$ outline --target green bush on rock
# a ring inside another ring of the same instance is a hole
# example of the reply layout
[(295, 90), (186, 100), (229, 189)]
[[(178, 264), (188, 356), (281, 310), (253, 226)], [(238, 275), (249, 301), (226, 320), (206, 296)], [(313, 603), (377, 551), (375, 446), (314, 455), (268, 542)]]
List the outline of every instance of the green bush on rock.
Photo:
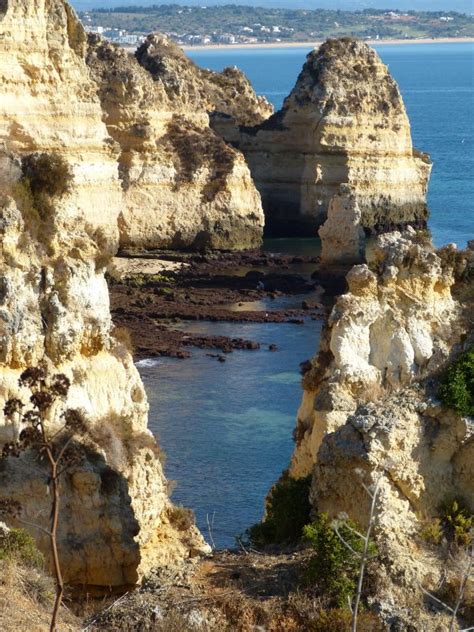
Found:
[(275, 485), (270, 492), (267, 501), (265, 518), (262, 522), (254, 525), (248, 530), (249, 539), (255, 547), (262, 547), (272, 544), (287, 544), (299, 541), (302, 536), (304, 526), (310, 521), (310, 510), (309, 491), (311, 480), (311, 476), (299, 479), (293, 479), (285, 475)]
[[(363, 541), (356, 533), (359, 529), (355, 523), (349, 520), (338, 523), (339, 538), (329, 518), (325, 513), (319, 515), (315, 521), (304, 528), (304, 538), (316, 551), (308, 566), (306, 579), (328, 598), (332, 604), (344, 609), (352, 599), (355, 593), (361, 560), (358, 554), (362, 553)], [(369, 547), (369, 555), (373, 556), (376, 552), (375, 546), (372, 542)], [(341, 538), (350, 546), (354, 553), (342, 542)]]
[(444, 404), (462, 414), (467, 415), (474, 416), (474, 344), (469, 349), (460, 355), (447, 370), (439, 390), (439, 395)]
[(24, 565), (34, 567), (39, 567), (43, 565), (44, 558), (37, 548), (34, 540), (27, 532), (22, 529), (13, 529), (6, 530), (0, 529), (0, 560), (8, 560), (15, 559), (21, 561)]

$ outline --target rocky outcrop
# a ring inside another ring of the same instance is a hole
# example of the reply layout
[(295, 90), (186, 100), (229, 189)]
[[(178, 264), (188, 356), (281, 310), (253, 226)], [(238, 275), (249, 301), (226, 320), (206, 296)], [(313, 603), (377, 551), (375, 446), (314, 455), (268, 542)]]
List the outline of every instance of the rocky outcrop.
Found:
[(364, 230), (361, 225), (361, 213), (356, 199), (349, 188), (342, 186), (341, 191), (330, 200), (327, 219), (318, 232), (321, 242), (321, 264), (326, 267), (334, 263), (339, 264), (349, 264), (360, 263), (363, 257), (365, 240)]
[[(148, 404), (145, 392), (127, 345), (112, 327), (104, 269), (118, 242), (117, 220), (122, 207), (122, 192), (117, 166), (119, 151), (102, 120), (103, 112), (85, 61), (86, 38), (71, 8), (62, 0), (9, 0), (7, 10), (0, 22), (0, 137), (2, 150), (0, 162), (0, 448), (19, 439), (25, 426), (23, 417), (6, 414), (4, 403), (16, 398), (28, 405), (32, 391), (18, 380), (24, 368), (41, 366), (48, 374), (63, 373), (72, 383), (65, 401), (54, 406), (44, 419), (51, 434), (64, 422), (61, 416), (65, 409), (79, 410), (88, 431), (79, 441), (86, 458), (70, 467), (62, 477), (59, 544), (65, 579), (71, 583), (113, 586), (135, 583), (143, 572), (160, 562), (186, 557), (206, 547), (194, 526), (175, 527), (158, 447), (147, 427)], [(49, 553), (48, 536), (33, 525), (47, 526), (51, 507), (46, 466), (32, 448), (1, 459), (0, 482), (1, 496), (21, 504), (20, 522), (10, 516), (9, 523), (27, 527), (47, 557)]]
[[(107, 129), (119, 148), (119, 171), (123, 192), (123, 207), (119, 218), (120, 242), (123, 247), (155, 248), (160, 247), (185, 248), (243, 249), (257, 246), (261, 240), (264, 219), (259, 195), (251, 179), (250, 173), (242, 155), (223, 141), (209, 126), (208, 110), (213, 96), (219, 104), (233, 78), (224, 76), (224, 87), (217, 85), (214, 91), (210, 92), (211, 79), (204, 81), (202, 75), (207, 75), (188, 60), (178, 48), (155, 36), (148, 39), (136, 54), (142, 65), (133, 56), (95, 36), (90, 36), (87, 59), (88, 66), (96, 83)], [(248, 118), (261, 107), (253, 92), (254, 100), (247, 98)], [(209, 72), (216, 83), (219, 75)]]
[[(296, 445), (289, 472), (295, 479), (312, 473), (311, 501), (315, 510), (328, 513), (332, 518), (345, 513), (364, 528), (368, 521), (371, 500), (366, 490), (380, 478), (375, 537), (382, 561), (375, 569), (375, 603), (380, 612), (398, 623), (398, 629), (408, 629), (423, 613), (420, 586), (435, 592), (438, 586), (459, 582), (459, 570), (443, 548), (430, 547), (419, 537), (423, 527), (439, 515), (440, 508), (448, 499), (461, 498), (474, 510), (473, 481), (474, 471), (472, 420), (446, 408), (437, 400), (438, 376), (448, 360), (472, 343), (473, 250), (459, 253), (453, 245), (437, 251), (413, 232), (392, 233), (379, 237), (375, 248), (368, 253), (368, 265), (355, 265), (347, 276), (348, 292), (337, 299), (330, 315), (317, 357), (303, 379), (304, 393), (295, 434)], [(431, 629), (432, 623), (420, 623), (420, 629)]]
[(103, 226), (112, 242), (117, 242), (117, 218), (121, 203), (121, 190), (117, 172), (117, 149), (109, 138), (104, 124), (95, 86), (90, 78), (83, 60), (86, 49), (86, 36), (81, 25), (67, 3), (56, 0), (49, 2), (45, 0), (7, 0), (5, 15), (0, 20), (0, 66), (2, 70), (0, 80), (1, 91), (0, 108), (0, 149), (21, 156), (40, 151), (55, 152), (66, 159), (73, 174), (75, 185), (61, 202), (61, 213), (73, 217), (83, 216), (86, 220)]
[(253, 126), (261, 123), (273, 114), (273, 107), (265, 98), (256, 94), (250, 82), (240, 69), (234, 66), (225, 68), (221, 73), (199, 67), (170, 39), (158, 32), (148, 36), (136, 52), (136, 57), (141, 66), (149, 72), (155, 81), (164, 87), (167, 94), (172, 101), (180, 101), (188, 111), (203, 110), (216, 117), (220, 116), (225, 120), (231, 120), (237, 125)]
[(318, 356), (304, 379), (304, 397), (298, 416), (298, 446), (293, 457), (292, 472), (299, 477), (312, 471), (323, 436), (344, 424), (348, 416), (355, 412), (359, 403), (400, 388), (437, 370), (447, 358), (452, 348), (461, 339), (462, 329), (460, 324), (461, 308), (453, 298), (454, 270), (449, 261), (450, 249), (436, 253), (431, 246), (427, 248), (414, 232), (390, 233), (379, 237), (375, 246), (367, 253), (368, 263), (354, 266), (347, 276), (348, 291), (336, 300), (323, 335)]
[(294, 88), (279, 111), (261, 124), (250, 128), (241, 127), (240, 131), (220, 129), (221, 133), (243, 151), (262, 199), (265, 212), (267, 233), (273, 235), (315, 235), (318, 227), (325, 221), (331, 198), (337, 193), (341, 182), (353, 188), (362, 216), (362, 225), (368, 232), (379, 232), (408, 224), (422, 226), (427, 218), (426, 192), (431, 166), (428, 157), (413, 149), (409, 123), (401, 95), (395, 82), (375, 51), (362, 42), (350, 39), (330, 40), (309, 54)]

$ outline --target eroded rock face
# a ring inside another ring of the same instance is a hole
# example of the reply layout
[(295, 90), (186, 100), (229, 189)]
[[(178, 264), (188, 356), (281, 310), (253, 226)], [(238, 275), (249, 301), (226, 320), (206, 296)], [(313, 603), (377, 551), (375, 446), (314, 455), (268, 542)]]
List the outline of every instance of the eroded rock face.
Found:
[(349, 39), (328, 41), (309, 54), (294, 88), (285, 101), (282, 109), (260, 125), (228, 133), (227, 137), (244, 152), (261, 195), (266, 217), (266, 230), (271, 235), (315, 235), (318, 227), (325, 221), (331, 198), (337, 193), (341, 182), (353, 187), (362, 216), (362, 224), (367, 230), (378, 232), (407, 224), (423, 225), (427, 218), (426, 192), (431, 166), (428, 157), (413, 149), (408, 118), (398, 87), (375, 51), (362, 42)]
[(363, 486), (371, 486), (381, 477), (375, 536), (383, 562), (375, 567), (377, 608), (402, 626), (418, 621), (421, 629), (431, 629), (432, 622), (420, 623), (423, 611), (420, 585), (433, 591), (445, 574), (449, 581), (456, 581), (460, 571), (453, 562), (425, 544), (420, 535), (423, 526), (439, 514), (440, 506), (450, 498), (461, 498), (473, 508), (474, 446), (472, 421), (443, 406), (436, 398), (438, 372), (453, 355), (472, 344), (472, 289), (474, 268), (472, 250), (460, 253), (451, 245), (437, 252), (413, 232), (389, 234), (379, 237), (366, 265), (354, 266), (347, 276), (349, 291), (337, 299), (329, 319), (318, 355), (303, 380), (304, 396), (298, 415), (295, 449), (289, 473), (296, 478), (312, 474), (311, 500), (315, 510), (328, 513), (333, 518), (344, 512), (364, 528), (368, 522), (371, 500)]
[(188, 58), (181, 48), (161, 33), (155, 33), (148, 36), (145, 41), (137, 50), (136, 57), (141, 66), (149, 72), (155, 81), (161, 84), (172, 101), (178, 100), (190, 111), (195, 109), (204, 110), (213, 115), (233, 120), (234, 124), (251, 126), (260, 124), (273, 114), (273, 107), (265, 97), (257, 96), (247, 77), (236, 67), (227, 67), (221, 73), (201, 68)]
[[(120, 148), (119, 171), (123, 189), (123, 208), (119, 218), (120, 242), (122, 246), (150, 248), (162, 247), (183, 248), (245, 249), (257, 246), (261, 241), (264, 220), (260, 197), (251, 179), (249, 170), (242, 155), (223, 141), (210, 127), (207, 109), (211, 107), (212, 94), (205, 92), (212, 82), (204, 80), (201, 75), (207, 73), (196, 68), (176, 46), (164, 45), (157, 37), (149, 38), (137, 54), (142, 66), (133, 56), (95, 36), (90, 36), (87, 63), (96, 82), (107, 129)], [(258, 111), (259, 105), (256, 96), (253, 104)], [(221, 99), (226, 91), (220, 88)]]
[(340, 264), (352, 264), (361, 262), (363, 258), (365, 239), (364, 231), (361, 225), (361, 213), (356, 198), (349, 188), (341, 187), (341, 191), (330, 200), (328, 210), (328, 217), (318, 232), (321, 239), (321, 264), (327, 266), (333, 263)]
[(73, 217), (82, 216), (96, 225), (101, 224), (112, 242), (117, 242), (117, 217), (120, 211), (122, 195), (117, 170), (117, 150), (110, 138), (104, 125), (95, 87), (85, 66), (86, 35), (73, 11), (66, 2), (60, 0), (46, 1), (9, 0), (7, 10), (0, 22), (0, 67), (2, 71), (0, 109), (0, 147), (20, 157), (38, 151), (56, 152), (65, 158), (73, 173), (75, 185), (61, 202), (62, 214)]
[[(66, 401), (50, 410), (45, 422), (52, 433), (63, 421), (60, 415), (66, 407), (79, 410), (87, 426), (87, 436), (81, 439), (87, 456), (84, 461), (70, 468), (62, 478), (59, 547), (66, 582), (110, 586), (135, 583), (152, 565), (184, 557), (206, 546), (193, 525), (180, 531), (171, 524), (172, 509), (156, 443), (147, 428), (148, 401), (130, 352), (112, 331), (108, 292), (103, 273), (109, 257), (117, 248), (117, 219), (121, 209), (122, 192), (117, 166), (118, 150), (102, 120), (101, 106), (84, 60), (86, 41), (82, 29), (69, 6), (61, 0), (10, 0), (0, 27), (0, 136), (2, 143), (0, 162), (0, 446), (17, 441), (23, 428), (22, 418), (4, 415), (5, 402), (15, 397), (28, 404), (31, 392), (17, 381), (24, 368), (42, 366), (49, 374), (64, 373), (72, 383)], [(19, 456), (1, 459), (0, 494), (21, 503), (21, 520), (46, 527), (51, 507), (46, 470), (30, 448)], [(35, 152), (60, 158), (71, 172), (67, 192), (54, 195), (47, 190), (36, 196), (24, 174), (21, 158)], [(33, 526), (27, 526), (45, 554), (49, 555), (48, 537)], [(10, 517), (9, 523), (25, 527)]]
[(316, 460), (322, 436), (343, 424), (361, 400), (368, 401), (384, 392), (399, 388), (436, 370), (447, 358), (453, 345), (459, 341), (462, 331), (459, 321), (462, 311), (450, 292), (454, 282), (454, 267), (449, 261), (450, 249), (438, 253), (421, 242), (414, 231), (403, 233), (389, 233), (378, 237), (375, 247), (367, 253), (368, 263), (354, 266), (347, 276), (348, 292), (337, 299), (331, 313), (322, 339), (319, 353), (304, 381), (304, 395), (298, 418), (298, 446), (293, 457), (292, 470), (295, 475), (302, 476), (310, 473)]

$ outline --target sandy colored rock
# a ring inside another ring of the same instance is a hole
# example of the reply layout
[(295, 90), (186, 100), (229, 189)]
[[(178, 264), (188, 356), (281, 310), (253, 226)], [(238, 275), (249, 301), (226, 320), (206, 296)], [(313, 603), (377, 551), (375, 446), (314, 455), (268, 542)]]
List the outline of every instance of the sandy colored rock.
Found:
[(356, 200), (349, 189), (344, 189), (332, 198), (329, 203), (327, 220), (318, 231), (321, 241), (321, 264), (328, 265), (335, 263), (341, 263), (352, 264), (361, 262), (363, 258), (365, 236), (361, 223), (361, 213)]
[[(72, 10), (63, 0), (10, 0), (0, 27), (0, 136), (4, 149), (0, 155), (0, 448), (18, 440), (25, 425), (19, 416), (5, 417), (4, 402), (16, 397), (28, 405), (31, 392), (17, 381), (24, 368), (43, 365), (49, 374), (64, 373), (72, 383), (66, 402), (52, 407), (45, 422), (52, 433), (63, 423), (61, 415), (66, 407), (79, 410), (87, 425), (85, 461), (69, 470), (62, 478), (59, 544), (65, 579), (71, 583), (115, 586), (134, 583), (152, 566), (209, 550), (193, 525), (181, 531), (172, 524), (172, 508), (156, 442), (147, 427), (148, 403), (144, 388), (130, 353), (118, 332), (113, 333), (104, 269), (117, 246), (117, 218), (121, 209), (122, 193), (117, 167), (118, 150), (102, 120), (101, 106), (84, 60), (86, 37)], [(51, 509), (46, 470), (30, 448), (19, 456), (2, 459), (0, 486), (2, 496), (20, 502), (22, 520), (45, 527)], [(35, 197), (23, 173), (21, 159), (33, 152), (60, 157), (73, 174), (66, 193)], [(33, 526), (26, 526), (49, 559), (48, 536)], [(25, 526), (9, 516), (8, 525)]]
[(180, 101), (188, 111), (203, 110), (213, 115), (220, 115), (224, 118), (231, 119), (235, 124), (251, 126), (259, 124), (273, 114), (273, 107), (266, 98), (256, 94), (250, 82), (240, 69), (235, 66), (227, 67), (221, 72), (217, 72), (197, 66), (184, 52), (180, 47), (167, 37), (159, 33), (155, 33), (148, 36), (145, 41), (136, 51), (136, 57), (141, 66), (149, 72), (155, 81), (163, 86), (171, 101)]
[(325, 221), (330, 201), (337, 192), (342, 182), (353, 188), (362, 216), (362, 225), (369, 231), (377, 232), (408, 224), (423, 225), (427, 218), (426, 192), (431, 166), (429, 158), (413, 148), (409, 123), (403, 101), (396, 83), (376, 52), (363, 42), (345, 38), (338, 40), (329, 40), (309, 54), (294, 88), (279, 111), (259, 125), (230, 132), (222, 128), (220, 132), (243, 151), (262, 197), (268, 234), (280, 236), (299, 235), (315, 235), (318, 227)]
[(455, 585), (461, 575), (461, 548), (455, 556), (446, 543), (433, 548), (421, 535), (423, 528), (440, 515), (440, 507), (450, 499), (462, 499), (474, 510), (473, 486), (474, 472), (472, 420), (446, 408), (437, 399), (440, 370), (460, 352), (472, 343), (472, 290), (474, 275), (472, 251), (458, 252), (453, 245), (437, 251), (412, 230), (405, 233), (390, 233), (379, 237), (374, 248), (368, 252), (368, 264), (354, 266), (347, 276), (348, 292), (337, 299), (330, 315), (313, 366), (303, 379), (304, 394), (298, 414), (295, 449), (289, 473), (296, 478), (312, 474), (311, 499), (314, 509), (335, 518), (345, 513), (363, 528), (367, 527), (371, 500), (364, 486), (371, 488), (380, 477), (380, 494), (376, 505), (377, 525), (374, 534), (381, 560), (372, 570), (373, 594), (371, 603), (383, 617), (403, 630), (414, 624), (420, 629), (436, 629), (436, 617), (424, 609), (421, 587), (434, 592), (445, 582)]
[[(208, 101), (203, 97), (205, 86), (196, 67), (174, 48), (160, 59), (159, 68), (165, 68), (160, 76), (143, 68), (133, 56), (95, 36), (89, 36), (87, 62), (96, 84), (108, 132), (120, 148), (119, 171), (123, 192), (123, 206), (119, 219), (120, 241), (122, 247), (154, 248), (158, 247), (185, 248), (243, 249), (257, 246), (261, 242), (264, 220), (260, 197), (252, 181), (249, 170), (241, 153), (225, 143), (209, 126)], [(154, 69), (158, 64), (155, 58), (145, 66)], [(139, 56), (144, 64), (145, 52)]]
[(0, 109), (0, 147), (20, 157), (36, 152), (56, 152), (69, 163), (74, 179), (74, 186), (61, 202), (61, 214), (76, 218), (81, 216), (95, 225), (102, 225), (107, 232), (109, 240), (115, 245), (118, 237), (117, 220), (121, 207), (122, 195), (117, 169), (118, 152), (107, 132), (95, 86), (85, 66), (86, 34), (70, 6), (61, 0), (45, 1), (9, 0), (6, 14), (0, 21), (0, 86), (1, 90)]

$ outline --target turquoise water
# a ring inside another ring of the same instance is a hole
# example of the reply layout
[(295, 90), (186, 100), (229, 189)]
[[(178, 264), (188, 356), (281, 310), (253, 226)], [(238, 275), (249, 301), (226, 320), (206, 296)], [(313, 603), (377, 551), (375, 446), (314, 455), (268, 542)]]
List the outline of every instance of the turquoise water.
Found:
[[(380, 45), (375, 47), (399, 84), (411, 122), (413, 139), (416, 147), (430, 154), (434, 164), (429, 192), (431, 215), (430, 226), (436, 246), (455, 241), (462, 248), (468, 239), (474, 238), (474, 43), (456, 43), (455, 44), (393, 45)], [(289, 49), (244, 49), (197, 51), (188, 51), (189, 56), (202, 66), (217, 70), (229, 65), (237, 65), (248, 75), (258, 93), (263, 94), (278, 108), (293, 86), (309, 48)]]
[[(150, 427), (167, 453), (166, 472), (169, 478), (178, 481), (173, 495), (174, 502), (194, 508), (200, 529), (207, 535), (207, 515), (214, 516), (213, 538), (218, 548), (235, 546), (235, 537), (261, 518), (266, 492), (288, 464), (293, 447), (292, 432), (301, 395), (299, 363), (313, 356), (317, 348), (321, 326), (321, 322), (308, 320), (305, 325), (277, 324), (191, 323), (185, 329), (194, 333), (237, 336), (258, 341), (263, 345), (259, 351), (236, 351), (227, 355), (225, 364), (207, 357), (204, 351), (196, 350), (188, 361), (165, 358), (137, 363), (151, 404)], [(279, 348), (278, 352), (269, 352), (268, 345), (276, 342)]]
[[(212, 335), (229, 335), (259, 341), (263, 345), (259, 351), (236, 351), (222, 364), (206, 356), (204, 351), (192, 350), (192, 357), (185, 361), (166, 358), (138, 363), (151, 404), (150, 425), (168, 456), (166, 471), (169, 478), (178, 481), (173, 500), (195, 510), (199, 527), (207, 534), (207, 516), (214, 517), (213, 538), (218, 547), (233, 546), (234, 538), (262, 516), (265, 494), (289, 461), (293, 446), (291, 437), (301, 396), (299, 363), (313, 356), (319, 343), (321, 323), (309, 320), (303, 325), (278, 324), (188, 323), (182, 326), (189, 331)], [(473, 199), (473, 127), (474, 113), (472, 71), (473, 46), (464, 44), (450, 45), (380, 46), (379, 51), (399, 83), (410, 115), (416, 146), (431, 153), (435, 165), (430, 189), (431, 227), (437, 244), (455, 241), (462, 244), (474, 234)], [(192, 55), (202, 65), (217, 69), (236, 63), (250, 76), (258, 91), (268, 96), (278, 107), (293, 85), (304, 59), (304, 49), (199, 52)], [(265, 249), (298, 254), (317, 254), (318, 241), (314, 239), (296, 240), (275, 239), (267, 241)], [(264, 345), (276, 343), (280, 351), (271, 354)]]

